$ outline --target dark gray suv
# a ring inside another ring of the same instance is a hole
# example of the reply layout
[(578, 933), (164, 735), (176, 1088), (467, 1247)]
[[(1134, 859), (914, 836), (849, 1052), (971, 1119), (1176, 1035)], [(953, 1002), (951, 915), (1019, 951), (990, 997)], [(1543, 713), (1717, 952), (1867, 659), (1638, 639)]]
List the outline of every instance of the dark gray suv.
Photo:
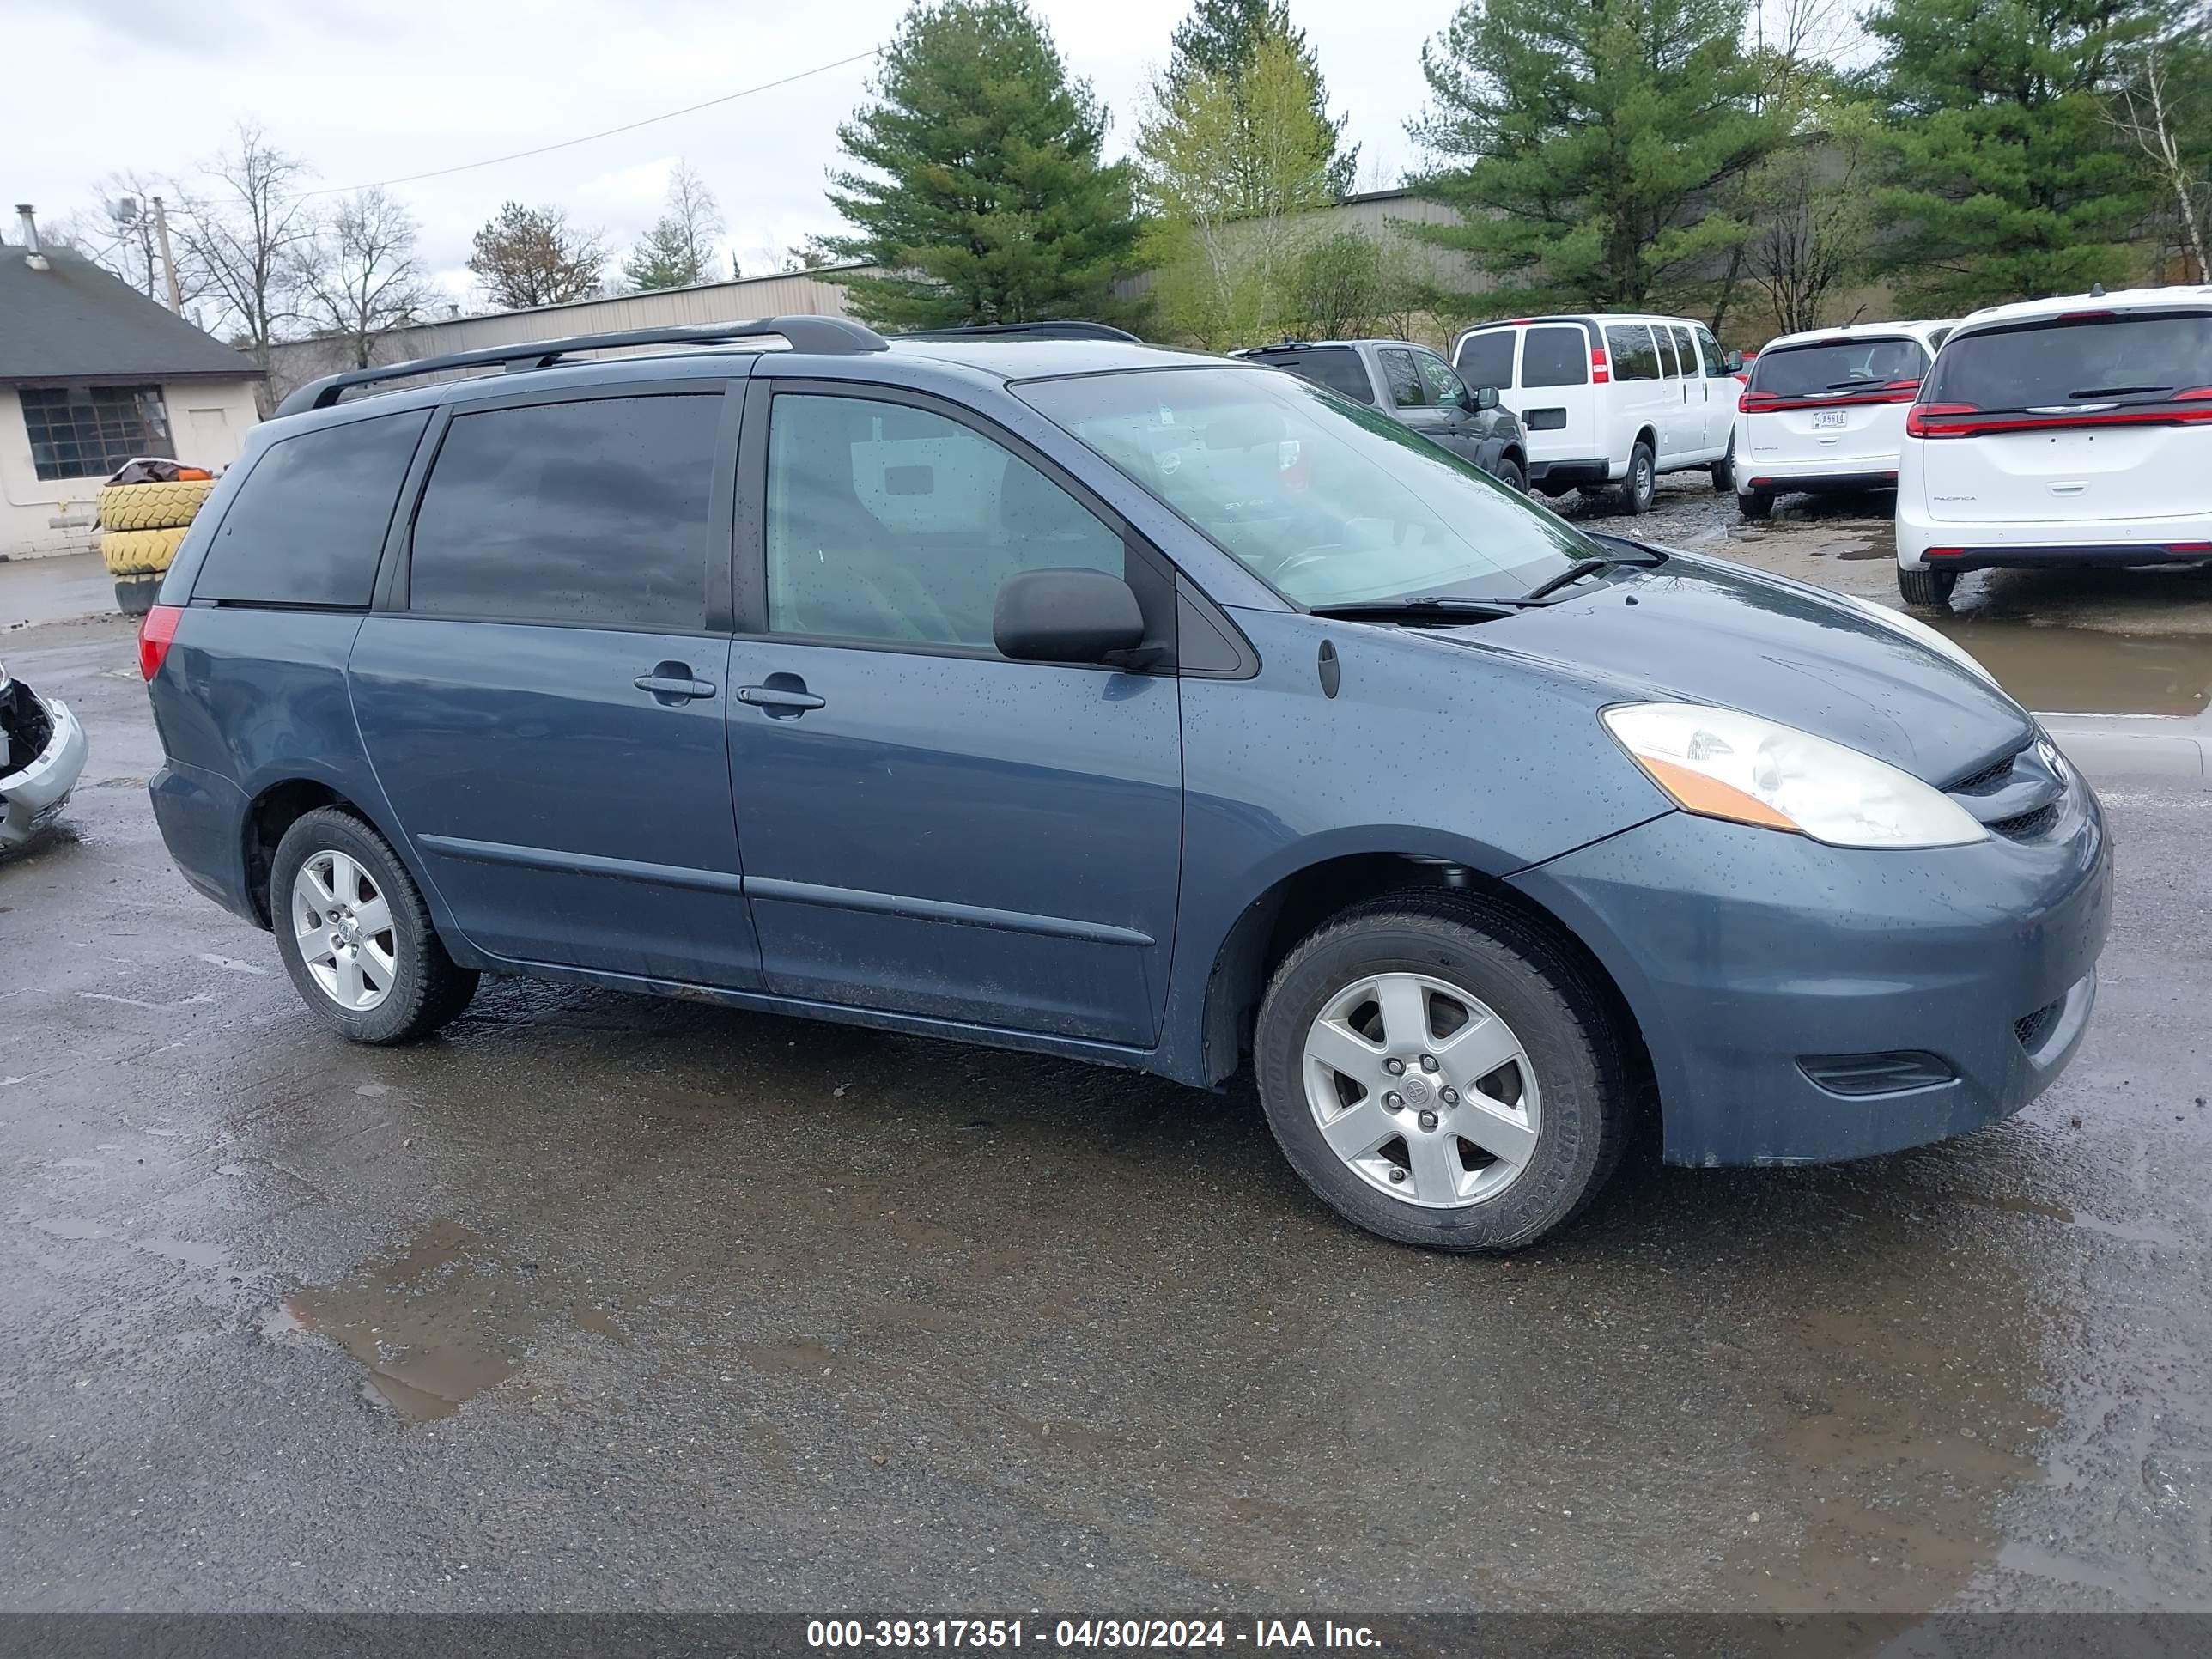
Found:
[(1510, 1249), (1560, 1225), (1600, 1190), (1643, 1112), (1656, 1110), (1668, 1159), (1702, 1166), (1845, 1158), (1954, 1134), (2015, 1112), (2059, 1073), (2086, 1029), (2110, 907), (2110, 859), (2099, 803), (2032, 719), (1954, 646), (1898, 615), (1709, 558), (1580, 531), (1388, 416), (1262, 367), (1058, 329), (888, 341), (848, 321), (792, 317), (686, 334), (603, 335), (354, 372), (302, 389), (254, 434), (188, 532), (140, 640), (165, 759), (150, 789), (167, 845), (198, 890), (264, 927), (313, 1016), (355, 1042), (420, 1039), (464, 1011), (483, 973), (540, 975), (1057, 1054), (1218, 1087), (1247, 1071), (1288, 1159), (1345, 1217), (1387, 1237), (1449, 1249)]
[(1379, 409), (1520, 491), (1527, 488), (1527, 445), (1518, 416), (1501, 405), (1497, 387), (1471, 387), (1438, 353), (1407, 341), (1367, 339), (1318, 343), (1291, 341), (1235, 353), (1240, 358), (1288, 371), (1358, 402)]

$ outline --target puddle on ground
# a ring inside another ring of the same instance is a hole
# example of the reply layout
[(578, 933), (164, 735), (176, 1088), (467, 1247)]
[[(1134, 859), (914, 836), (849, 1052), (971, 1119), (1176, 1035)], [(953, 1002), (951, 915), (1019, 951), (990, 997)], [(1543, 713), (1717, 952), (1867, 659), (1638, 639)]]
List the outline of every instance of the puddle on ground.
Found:
[(1929, 619), (1990, 669), (2009, 693), (2031, 709), (2052, 713), (2194, 716), (2212, 707), (2212, 635), (2141, 636), (2099, 629), (2040, 624), (2010, 617), (1968, 614)]
[(574, 1283), (530, 1263), (502, 1261), (483, 1238), (454, 1223), (429, 1223), (398, 1254), (374, 1257), (337, 1284), (295, 1291), (263, 1322), (264, 1334), (273, 1339), (308, 1332), (334, 1341), (367, 1369), (371, 1398), (401, 1416), (419, 1420), (448, 1417), (469, 1400), (508, 1379), (524, 1364), (543, 1332), (550, 1335), (564, 1326), (625, 1341), (611, 1314)]

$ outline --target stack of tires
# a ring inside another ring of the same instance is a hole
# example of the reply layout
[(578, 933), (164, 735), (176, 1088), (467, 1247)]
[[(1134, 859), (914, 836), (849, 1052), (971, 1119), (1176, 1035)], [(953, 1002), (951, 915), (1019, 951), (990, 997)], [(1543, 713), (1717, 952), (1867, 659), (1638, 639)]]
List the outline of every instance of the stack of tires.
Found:
[(118, 608), (126, 615), (143, 615), (152, 605), (161, 580), (198, 509), (216, 485), (211, 478), (202, 477), (106, 486), (100, 491), (98, 507), (102, 559), (115, 584)]

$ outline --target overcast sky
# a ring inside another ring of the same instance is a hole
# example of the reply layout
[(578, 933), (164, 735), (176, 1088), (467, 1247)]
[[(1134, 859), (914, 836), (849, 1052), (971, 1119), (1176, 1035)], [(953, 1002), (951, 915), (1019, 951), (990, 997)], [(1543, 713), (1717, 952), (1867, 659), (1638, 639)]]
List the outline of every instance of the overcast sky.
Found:
[[(49, 222), (94, 205), (102, 176), (123, 169), (191, 180), (242, 117), (258, 119), (272, 142), (308, 161), (324, 188), (379, 182), (570, 138), (823, 64), (889, 40), (904, 8), (900, 0), (659, 0), (649, 9), (598, 0), (549, 0), (538, 5), (460, 0), (434, 6), (371, 4), (366, 0), (208, 0), (156, 14), (95, 0), (0, 0), (10, 63), (0, 204), (31, 200)], [(720, 200), (732, 245), (749, 275), (779, 268), (791, 243), (837, 225), (823, 198), (824, 171), (836, 160), (836, 125), (862, 101), (872, 64), (860, 64), (644, 129), (532, 158), (392, 187), (422, 223), (424, 260), (455, 299), (467, 299), (470, 234), (507, 198), (560, 204), (620, 250), (659, 212), (670, 167), (679, 156), (699, 172)], [(1390, 184), (1419, 157), (1403, 127), (1425, 98), (1419, 51), (1449, 19), (1452, 0), (1293, 0), (1293, 16), (1316, 46), (1334, 107), (1351, 115), (1348, 137), (1361, 144), (1360, 187)], [(1035, 0), (1074, 72), (1090, 78), (1114, 115), (1109, 146), (1118, 154), (1133, 131), (1139, 90), (1160, 62), (1188, 0)]]

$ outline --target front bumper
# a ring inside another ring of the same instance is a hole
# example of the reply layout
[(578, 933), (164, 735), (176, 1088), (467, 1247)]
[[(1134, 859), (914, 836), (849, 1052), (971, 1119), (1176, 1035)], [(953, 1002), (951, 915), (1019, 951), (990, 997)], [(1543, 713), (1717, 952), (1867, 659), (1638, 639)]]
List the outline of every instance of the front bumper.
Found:
[(56, 698), (40, 699), (51, 723), (51, 732), (40, 753), (27, 765), (0, 776), (0, 847), (21, 846), (63, 810), (82, 771), (88, 756), (88, 743), (81, 724), (67, 706)]
[[(1516, 875), (1512, 881), (1578, 934), (1612, 973), (1638, 1019), (1660, 1086), (1667, 1161), (1703, 1166), (1827, 1162), (1899, 1149), (1961, 1133), (2015, 1114), (2056, 1079), (2080, 1043), (2094, 1003), (2095, 963), (2110, 921), (2112, 881), (2109, 846), (2094, 793), (2076, 777), (2045, 832), (2021, 842), (2000, 837), (1965, 848), (1892, 852), (1833, 848), (1802, 837), (1673, 813)], [(1833, 1079), (1837, 1062), (1905, 1055), (1936, 1056), (1950, 1078), (1887, 1091), (1822, 1087), (1806, 1068)]]

